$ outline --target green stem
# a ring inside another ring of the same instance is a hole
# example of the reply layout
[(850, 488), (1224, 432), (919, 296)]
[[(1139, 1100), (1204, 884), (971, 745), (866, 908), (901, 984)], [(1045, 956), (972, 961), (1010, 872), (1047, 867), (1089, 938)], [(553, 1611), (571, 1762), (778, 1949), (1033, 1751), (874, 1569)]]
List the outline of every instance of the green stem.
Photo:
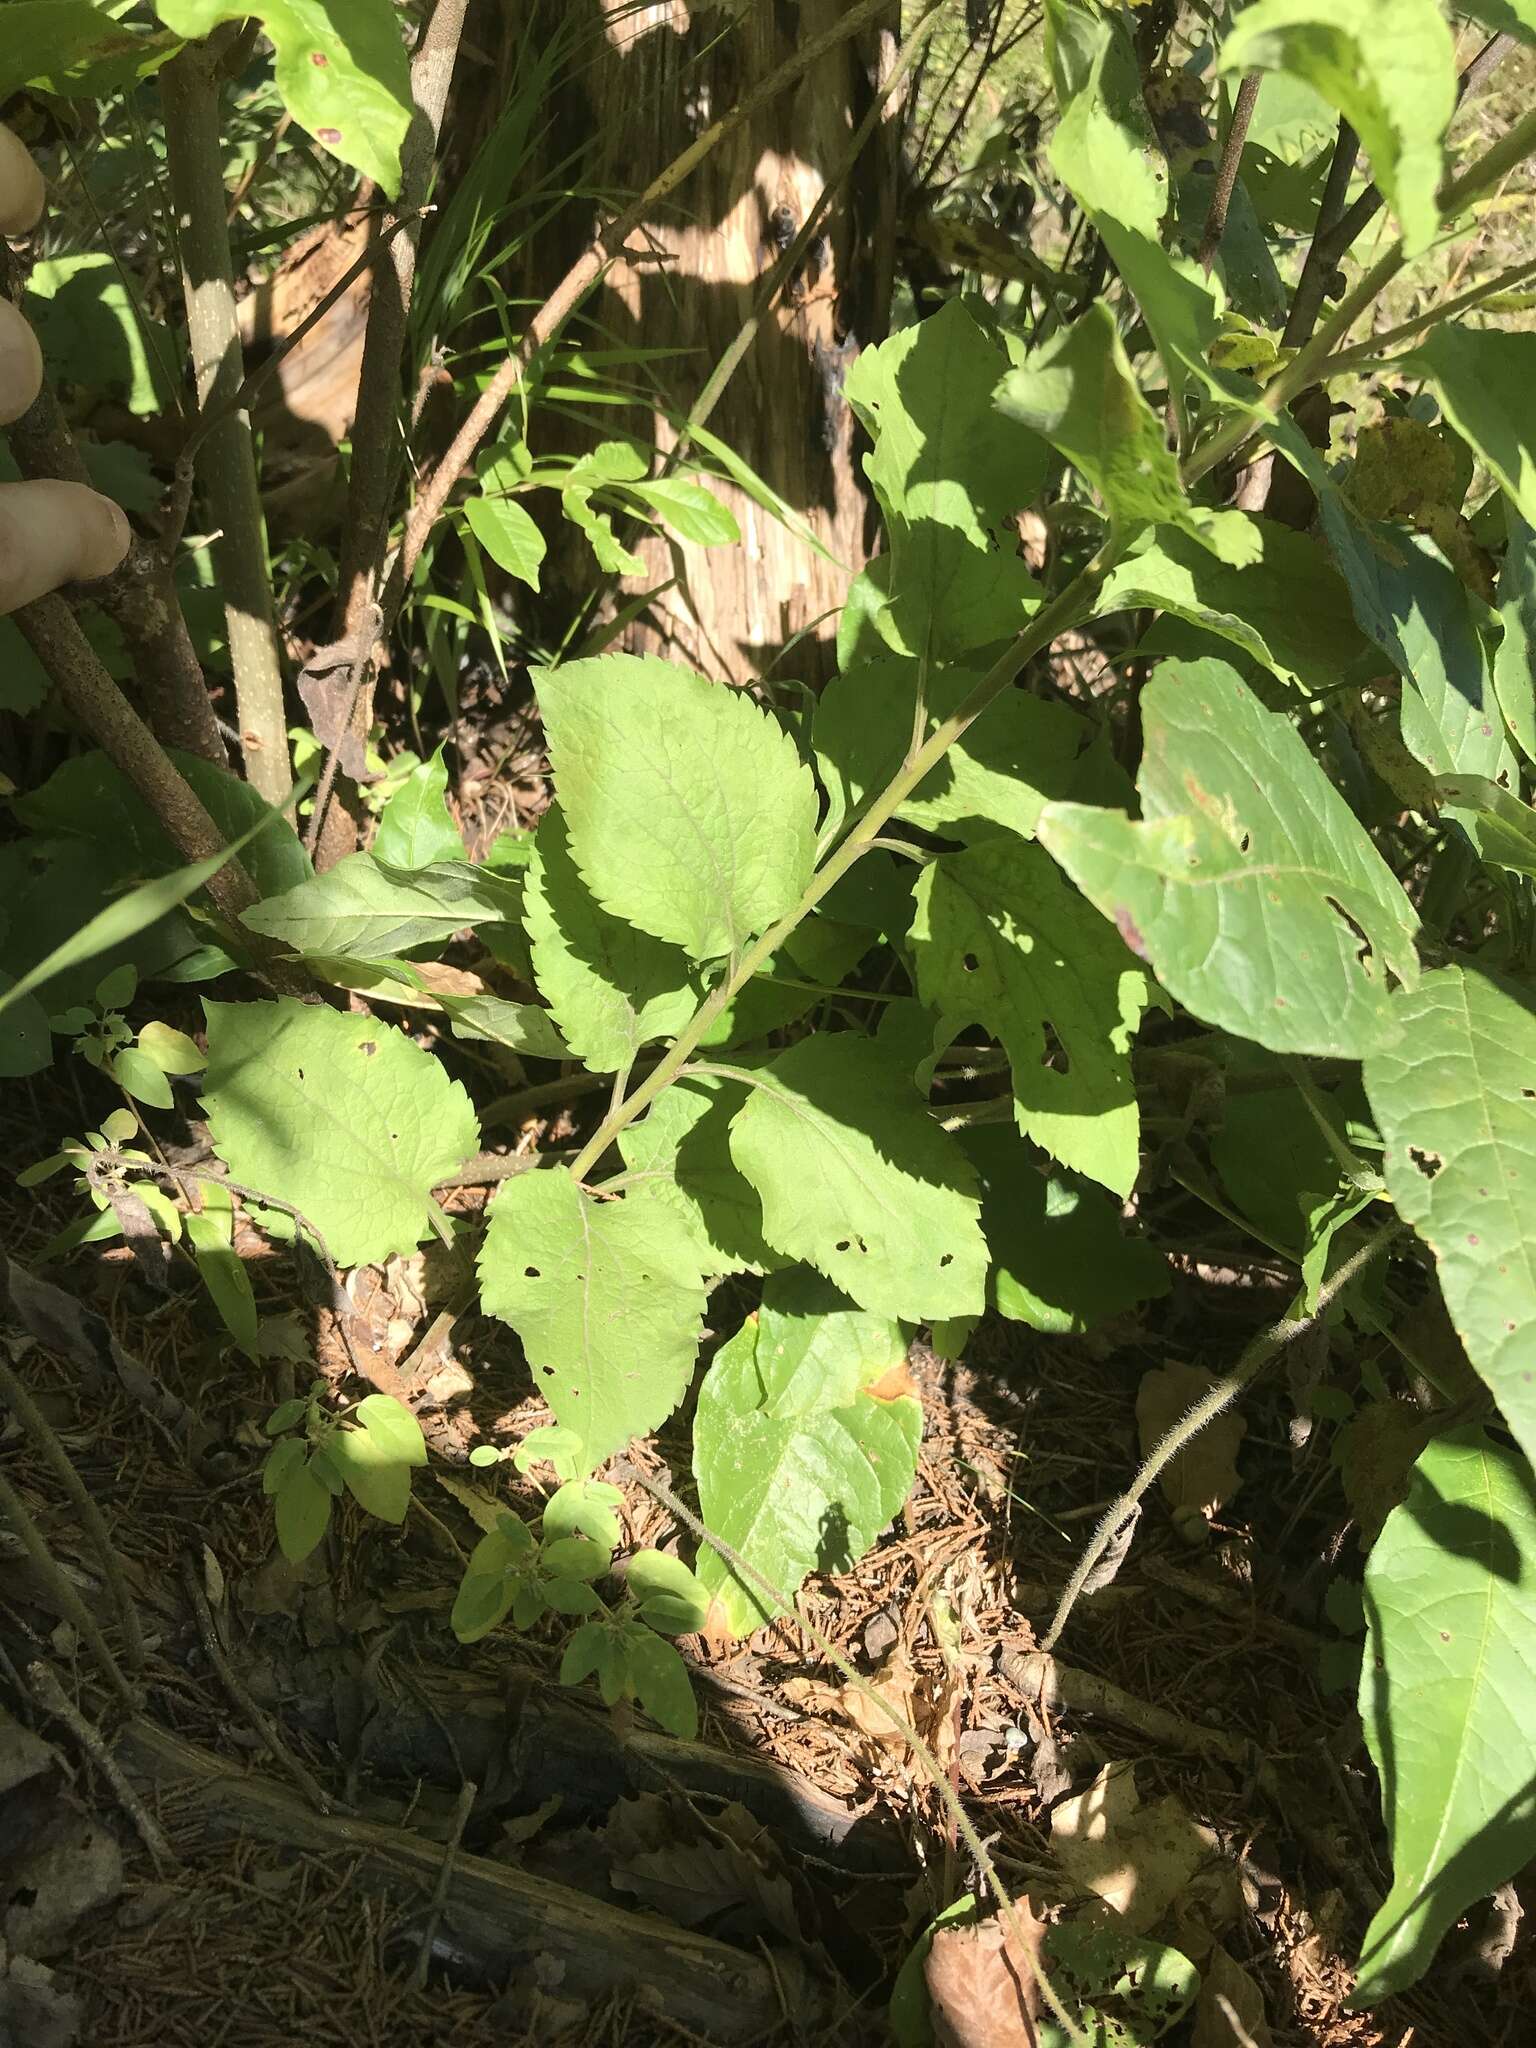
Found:
[(1453, 299), (1436, 304), (1394, 328), (1388, 329), (1342, 351), (1323, 367), (1319, 381), (1343, 374), (1377, 358), (1385, 351), (1422, 334), (1426, 329), (1440, 325), (1476, 308), (1488, 300), (1527, 281), (1536, 275), (1536, 259), (1513, 266)]
[(1053, 599), (1046, 603), (954, 711), (938, 724), (813, 875), (796, 906), (749, 947), (733, 971), (727, 971), (662, 1058), (630, 1096), (607, 1117), (567, 1170), (579, 1182), (619, 1135), (677, 1075), (717, 1018), (830, 890), (874, 844), (883, 827), (972, 723), (1010, 686), (1024, 665), (1065, 631), (1087, 617), (1096, 591), (1124, 546), (1114, 532), (1097, 554)]

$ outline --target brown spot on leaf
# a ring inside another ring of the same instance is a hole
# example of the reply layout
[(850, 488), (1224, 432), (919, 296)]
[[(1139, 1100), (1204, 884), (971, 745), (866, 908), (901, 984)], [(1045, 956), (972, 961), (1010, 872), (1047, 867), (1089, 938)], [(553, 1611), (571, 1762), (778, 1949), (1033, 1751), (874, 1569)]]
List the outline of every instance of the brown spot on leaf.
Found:
[(902, 1398), (920, 1398), (919, 1391), (907, 1361), (903, 1359), (885, 1370), (880, 1376), (866, 1386), (863, 1391), (876, 1400), (891, 1401)]
[(1115, 909), (1115, 923), (1122, 939), (1131, 951), (1144, 960), (1149, 957), (1146, 943), (1127, 906), (1121, 905)]

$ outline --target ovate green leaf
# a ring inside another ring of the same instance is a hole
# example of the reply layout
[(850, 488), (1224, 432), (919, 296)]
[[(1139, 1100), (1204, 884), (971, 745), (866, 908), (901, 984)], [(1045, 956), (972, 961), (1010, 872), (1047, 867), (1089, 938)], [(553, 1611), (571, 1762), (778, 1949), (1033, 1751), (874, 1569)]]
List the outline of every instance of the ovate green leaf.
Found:
[(1314, 539), (1257, 516), (1252, 523), (1259, 555), (1251, 566), (1234, 570), (1177, 527), (1158, 527), (1110, 571), (1094, 607), (1099, 616), (1148, 606), (1168, 611), (1224, 638), (1258, 660), (1282, 680), (1316, 693), (1332, 689), (1370, 653), (1355, 620), (1345, 584)]
[(1010, 1058), (1016, 1119), (1020, 1130), (1061, 1161), (1126, 1197), (1139, 1168), (1139, 1124), (1129, 1047), (1148, 994), (1146, 977), (1114, 929), (1066, 882), (1042, 847), (995, 839), (930, 863), (918, 882), (911, 946), (919, 994), (953, 1031), (976, 1022), (1002, 1043)]
[(386, 867), (370, 853), (355, 853), (282, 895), (267, 898), (245, 913), (244, 923), (305, 956), (378, 961), (417, 945), (444, 942), (466, 926), (517, 920), (521, 912), (520, 892), (503, 878), (459, 859), (411, 870)]
[(212, 1215), (189, 1211), (182, 1221), (201, 1277), (222, 1321), (245, 1353), (253, 1361), (258, 1357), (259, 1318), (250, 1279), (244, 1262), (232, 1247), (227, 1232)]
[(1220, 51), (1217, 69), (1235, 77), (1254, 71), (1287, 73), (1311, 86), (1351, 124), (1359, 136), (1377, 182), (1398, 219), (1409, 256), (1423, 252), (1439, 227), (1436, 194), (1444, 174), (1444, 136), (1456, 98), (1454, 43), (1444, 15), (1432, 0), (1277, 0), (1262, 0), (1240, 12)]
[(1408, 1500), (1391, 1512), (1367, 1563), (1364, 1592), (1369, 1637), (1361, 1676), (1360, 1715), (1380, 1778), (1393, 1867), (1392, 1890), (1366, 1932), (1353, 2004), (1369, 2004), (1414, 1982), (1429, 1965), (1441, 1936), (1475, 1900), (1495, 1889), (1536, 1855), (1536, 1484), (1527, 1461), (1472, 1427), (1433, 1441), (1418, 1459)]
[[(840, 1571), (852, 1566), (899, 1511), (911, 1486), (922, 1429), (921, 1407), (903, 1374), (907, 1341), (898, 1323), (858, 1311), (824, 1282), (801, 1271), (769, 1280), (761, 1311), (719, 1352), (700, 1390), (694, 1428), (694, 1466), (704, 1524), (791, 1597), (811, 1571)], [(737, 1575), (716, 1551), (701, 1548), (697, 1576), (713, 1596), (712, 1621), (737, 1636), (749, 1633), (780, 1611), (756, 1583)]]
[(729, 954), (794, 906), (809, 879), (815, 850), (815, 786), (788, 736), (749, 697), (653, 657), (610, 655), (541, 671), (536, 685), (573, 858), (594, 896), (612, 914), (703, 961)]
[(556, 805), (540, 821), (526, 882), (525, 915), (536, 981), (570, 1050), (595, 1072), (625, 1069), (643, 1044), (681, 1031), (703, 996), (684, 953), (640, 931), (601, 908), (572, 861), (564, 816)]
[(442, 746), (431, 757), (414, 768), (384, 806), (371, 850), (375, 859), (386, 867), (414, 871), (442, 863), (464, 863), (465, 847), (446, 805), (447, 773)]
[(1529, 1456), (1536, 1452), (1536, 1371), (1530, 1350), (1536, 1337), (1536, 1240), (1530, 1222), (1536, 1190), (1536, 1012), (1513, 990), (1482, 974), (1457, 967), (1426, 974), (1416, 990), (1400, 994), (1393, 1005), (1401, 1035), (1365, 1062), (1363, 1081), (1385, 1144), (1383, 1171), (1395, 1206), (1434, 1252), (1442, 1293), (1471, 1362), (1492, 1390), (1513, 1433)]
[(930, 1116), (898, 1055), (847, 1033), (804, 1039), (754, 1073), (751, 1094), (731, 1126), (731, 1156), (762, 1199), (763, 1235), (776, 1250), (814, 1265), (861, 1306), (883, 1315), (921, 1320), (980, 1312), (987, 1260), (979, 1228), (974, 1177), (953, 1139)]
[(512, 1325), (522, 1340), (536, 1387), (562, 1424), (580, 1433), (589, 1470), (634, 1436), (654, 1428), (676, 1407), (687, 1387), (698, 1344), (705, 1293), (694, 1245), (683, 1222), (663, 1205), (597, 1201), (561, 1171), (537, 1171), (508, 1183), (497, 1196), (479, 1260), (483, 1306)]
[(477, 1150), (480, 1130), (467, 1094), (434, 1057), (388, 1023), (286, 998), (250, 1004), (206, 1003), (209, 1054), (203, 1101), (213, 1147), (233, 1178), (297, 1207), (321, 1234), (334, 1261), (341, 1266), (364, 1264), (413, 1248), (427, 1232), (434, 1212), (430, 1191)]
[(721, 1274), (767, 1270), (782, 1262), (762, 1237), (762, 1202), (731, 1158), (729, 1125), (745, 1099), (744, 1084), (709, 1075), (689, 1074), (674, 1082), (659, 1095), (642, 1120), (624, 1130), (618, 1143), (627, 1169), (626, 1201), (632, 1205), (663, 1204), (679, 1218), (694, 1245), (701, 1272)]
[(400, 153), (412, 112), (410, 76), (397, 15), (391, 0), (156, 0), (157, 14), (176, 34), (199, 39), (222, 21), (255, 15), (261, 21), (276, 51), (276, 84), (290, 113), (324, 148), (377, 182), (391, 198), (398, 194), (400, 179)]
[(1168, 167), (1148, 114), (1137, 57), (1123, 17), (1108, 8), (1072, 0), (1046, 0), (1047, 52), (1061, 116), (1049, 148), (1053, 167), (1089, 214), (1107, 217), (1156, 242), (1168, 203)]
[(295, 1463), (284, 1475), (275, 1497), (275, 1520), (279, 1546), (284, 1557), (292, 1564), (302, 1563), (318, 1545), (324, 1536), (331, 1514), (331, 1493), (307, 1464)]
[(1536, 427), (1531, 418), (1530, 396), (1536, 373), (1536, 333), (1446, 322), (1432, 329), (1407, 359), (1407, 373), (1427, 375), (1433, 382), (1445, 414), (1496, 477), (1527, 524), (1536, 523)]
[(1266, 710), (1225, 663), (1162, 663), (1143, 694), (1144, 754), (1138, 779), (1142, 821), (1074, 805), (1052, 805), (1040, 820), (1039, 839), (1179, 1001), (1197, 1017), (1276, 1050), (1356, 1058), (1397, 1037), (1388, 977), (1411, 986), (1417, 982), (1416, 915), (1404, 892), (1289, 720)]
[(468, 500), (466, 514), (471, 531), (489, 556), (503, 569), (536, 591), (539, 587), (539, 573), (546, 551), (544, 537), (530, 513), (511, 496), (486, 494)]
[(493, 1043), (523, 1056), (562, 1060), (569, 1056), (569, 1050), (558, 1032), (550, 1012), (533, 1003), (519, 1003), (497, 997), (453, 995), (445, 992), (438, 995), (436, 1000), (449, 1019), (456, 1037)]

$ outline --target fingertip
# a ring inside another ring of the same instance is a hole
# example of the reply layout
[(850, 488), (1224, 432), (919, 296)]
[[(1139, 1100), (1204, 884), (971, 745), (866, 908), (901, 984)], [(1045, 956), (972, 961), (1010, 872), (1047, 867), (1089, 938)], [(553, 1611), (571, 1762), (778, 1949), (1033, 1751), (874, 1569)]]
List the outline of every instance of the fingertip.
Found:
[(30, 324), (19, 310), (7, 300), (0, 299), (0, 425), (9, 425), (25, 413), (41, 392), (43, 378), (43, 364), (40, 346)]
[(0, 233), (9, 238), (29, 234), (40, 220), (46, 200), (46, 187), (41, 173), (26, 146), (7, 128), (0, 124)]

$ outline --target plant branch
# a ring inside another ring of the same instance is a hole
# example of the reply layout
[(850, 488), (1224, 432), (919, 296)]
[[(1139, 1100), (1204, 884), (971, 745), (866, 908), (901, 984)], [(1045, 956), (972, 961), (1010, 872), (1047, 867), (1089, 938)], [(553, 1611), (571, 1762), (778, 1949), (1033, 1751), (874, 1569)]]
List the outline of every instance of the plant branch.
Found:
[(1232, 195), (1237, 179), (1242, 154), (1262, 81), (1261, 73), (1249, 73), (1242, 79), (1236, 97), (1216, 176), (1206, 220), (1198, 252), (1198, 261), (1209, 274), (1224, 234)]
[(878, 1710), (910, 1747), (968, 1850), (1018, 1944), (1018, 1955), (1053, 2016), (1072, 2042), (1086, 2046), (1086, 2037), (1039, 1966), (1036, 1950), (982, 1840), (937, 1757), (896, 1706), (852, 1664), (786, 1592), (715, 1533), (664, 1484), (625, 1460), (620, 1468), (624, 1477), (646, 1492), (698, 1540), (717, 1553), (739, 1579), (765, 1595), (781, 1610), (791, 1613), (821, 1655), (838, 1672), (846, 1684)]
[[(123, 633), (152, 729), (163, 745), (177, 747), (223, 768), (228, 763), (200, 663), (191, 642), (170, 570), (156, 551), (135, 536), (125, 560), (111, 575), (93, 584), (90, 594)], [(53, 478), (89, 485), (91, 475), (46, 376), (36, 401), (6, 429), (21, 475), (30, 479)], [(25, 295), (21, 265), (0, 239), (0, 291), (19, 307)]]
[(533, 356), (549, 342), (625, 248), (627, 240), (716, 148), (850, 37), (871, 26), (888, 10), (889, 0), (857, 0), (837, 22), (805, 43), (681, 152), (634, 201), (599, 232), (529, 322), (519, 347), (509, 355), (479, 398), (412, 509), (383, 599), (384, 633), (389, 632), (432, 529), (476, 451), (498, 419), (509, 397), (522, 381)]
[(1220, 1380), (1157, 1442), (1125, 1492), (1108, 1509), (1095, 1530), (1067, 1584), (1041, 1648), (1046, 1653), (1053, 1651), (1087, 1582), (1115, 1536), (1158, 1477), (1185, 1446), (1232, 1403), (1272, 1359), (1319, 1324), (1342, 1293), (1405, 1228), (1396, 1217), (1354, 1253), (1319, 1288), (1316, 1310), (1299, 1317), (1282, 1317), (1252, 1339), (1232, 1372)]
[(102, 1673), (131, 1714), (138, 1711), (139, 1701), (112, 1652), (95, 1617), (89, 1611), (74, 1584), (54, 1558), (23, 1499), (4, 1474), (0, 1472), (0, 1512), (11, 1525), (61, 1617), (68, 1621), (91, 1651)]
[(812, 877), (796, 907), (748, 948), (732, 971), (727, 971), (667, 1052), (635, 1090), (605, 1120), (568, 1169), (579, 1182), (624, 1128), (677, 1076), (716, 1018), (837, 882), (874, 843), (885, 824), (961, 735), (1012, 683), (1026, 663), (1088, 614), (1096, 591), (1125, 543), (1114, 533), (1099, 552), (1057, 596), (1045, 604), (958, 706), (907, 759), (891, 782), (874, 799)]
[(1317, 373), (1317, 382), (1361, 367), (1401, 343), (1411, 341), (1429, 328), (1441, 325), (1477, 308), (1483, 303), (1536, 277), (1536, 258), (1504, 271), (1452, 299), (1442, 301), (1393, 328), (1381, 331), (1331, 357)]
[(235, 685), (238, 728), (248, 781), (271, 803), (281, 802), (291, 782), (279, 649), (253, 438), (248, 415), (233, 406), (242, 383), (242, 354), (237, 325), (223, 174), (220, 111), (222, 37), (185, 47), (161, 72), (168, 169), (177, 217), (190, 346), (200, 417), (214, 419), (203, 444), (199, 469), (218, 539), (214, 545)]

